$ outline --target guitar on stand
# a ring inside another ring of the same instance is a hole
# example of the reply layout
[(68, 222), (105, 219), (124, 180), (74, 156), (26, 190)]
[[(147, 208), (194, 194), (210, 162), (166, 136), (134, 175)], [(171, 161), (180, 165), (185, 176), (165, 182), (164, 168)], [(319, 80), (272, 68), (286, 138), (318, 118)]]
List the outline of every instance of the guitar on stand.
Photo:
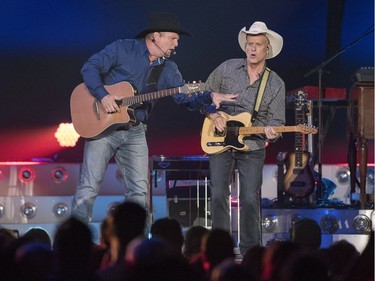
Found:
[[(300, 133), (295, 133), (295, 149), (293, 153), (287, 153), (286, 166), (287, 169), (284, 178), (284, 186), (283, 186), (285, 194), (289, 196), (292, 201), (297, 204), (301, 204), (311, 203), (311, 200), (310, 196), (315, 189), (316, 182), (315, 179), (313, 169), (310, 152), (306, 150), (305, 135)], [(306, 93), (299, 91), (296, 93), (295, 106), (295, 117), (296, 125), (304, 123), (306, 114), (311, 114), (311, 108), (307, 108)], [(312, 135), (309, 139), (310, 149), (312, 148)]]

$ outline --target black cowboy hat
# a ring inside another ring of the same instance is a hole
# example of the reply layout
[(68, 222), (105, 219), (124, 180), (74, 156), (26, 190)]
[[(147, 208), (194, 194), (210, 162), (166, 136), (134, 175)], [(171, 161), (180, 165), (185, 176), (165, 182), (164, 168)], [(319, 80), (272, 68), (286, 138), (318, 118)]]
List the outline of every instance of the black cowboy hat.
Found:
[(174, 32), (179, 34), (191, 36), (192, 34), (190, 33), (180, 26), (178, 17), (174, 15), (167, 13), (158, 12), (154, 12), (149, 15), (148, 23), (148, 27), (144, 30), (136, 35), (135, 38), (142, 38), (146, 36), (148, 34), (154, 32), (163, 32), (161, 31), (170, 32)]

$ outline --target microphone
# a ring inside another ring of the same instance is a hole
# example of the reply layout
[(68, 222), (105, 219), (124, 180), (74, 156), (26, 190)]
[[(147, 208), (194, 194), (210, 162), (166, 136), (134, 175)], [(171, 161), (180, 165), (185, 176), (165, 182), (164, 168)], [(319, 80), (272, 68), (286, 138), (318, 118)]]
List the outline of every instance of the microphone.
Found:
[(151, 39), (151, 40), (155, 45), (164, 55), (164, 57), (169, 58), (171, 55), (175, 55), (176, 53), (176, 51), (174, 51), (169, 54), (167, 53), (156, 43), (154, 38)]

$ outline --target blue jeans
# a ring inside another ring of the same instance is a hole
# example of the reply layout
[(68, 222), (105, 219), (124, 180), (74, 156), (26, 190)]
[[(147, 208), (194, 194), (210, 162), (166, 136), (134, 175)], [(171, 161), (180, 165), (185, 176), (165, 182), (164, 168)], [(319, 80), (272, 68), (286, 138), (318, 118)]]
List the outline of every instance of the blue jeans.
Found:
[(260, 208), (260, 194), (263, 176), (262, 175), (265, 157), (265, 149), (264, 149), (244, 153), (233, 150), (228, 150), (220, 154), (211, 155), (209, 163), (211, 191), (211, 215), (213, 228), (219, 228), (230, 231), (231, 221), (229, 209), (230, 207), (230, 192), (229, 188), (234, 168), (238, 169), (240, 190), (239, 196), (240, 214), (240, 236), (239, 247), (242, 254), (245, 254), (248, 249), (256, 245), (260, 245), (261, 241)]
[(109, 162), (113, 156), (118, 166), (120, 174), (123, 179), (125, 200), (133, 201), (138, 203), (146, 208), (148, 184), (148, 148), (145, 133), (145, 125), (140, 124), (127, 130), (117, 130), (102, 138), (93, 140), (86, 140), (84, 148), (83, 162), (81, 170), (80, 181), (76, 189), (76, 192), (72, 204), (72, 214), (77, 218), (87, 223), (91, 221), (94, 203), (99, 191)]

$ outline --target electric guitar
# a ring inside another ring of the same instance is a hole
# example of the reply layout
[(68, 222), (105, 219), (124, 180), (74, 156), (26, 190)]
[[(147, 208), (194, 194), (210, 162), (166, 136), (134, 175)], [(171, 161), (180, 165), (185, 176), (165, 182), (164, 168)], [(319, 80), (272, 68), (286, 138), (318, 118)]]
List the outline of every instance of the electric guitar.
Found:
[[(288, 194), (295, 198), (302, 198), (307, 196), (313, 192), (315, 188), (315, 179), (312, 167), (310, 165), (310, 153), (304, 150), (305, 146), (305, 139), (304, 135), (300, 133), (295, 133), (295, 149), (294, 153), (288, 153), (286, 163), (287, 169), (286, 173), (284, 177), (284, 191)], [(306, 121), (304, 117), (307, 110), (305, 98), (306, 94), (301, 91), (300, 90), (297, 94), (295, 115), (296, 119), (296, 124)]]
[(199, 83), (185, 84), (184, 86), (175, 88), (142, 94), (139, 94), (136, 88), (129, 82), (124, 81), (108, 86), (104, 86), (110, 95), (115, 95), (122, 98), (116, 101), (120, 108), (118, 112), (110, 114), (106, 112), (101, 104), (96, 98), (92, 96), (84, 83), (79, 84), (73, 91), (71, 95), (70, 102), (71, 116), (74, 128), (81, 137), (94, 139), (99, 138), (120, 127), (127, 124), (131, 124), (136, 122), (136, 118), (134, 113), (134, 109), (145, 101), (148, 101), (181, 93), (189, 94), (202, 92), (204, 83)]
[[(220, 132), (214, 129), (214, 122), (206, 116), (203, 124), (201, 134), (201, 147), (204, 152), (208, 154), (215, 154), (223, 152), (231, 148), (241, 151), (249, 150), (249, 146), (244, 143), (244, 137), (254, 134), (259, 134), (264, 133), (265, 127), (251, 127), (251, 114), (246, 112), (233, 116), (227, 114), (223, 112), (219, 112), (226, 120), (226, 127), (224, 131)], [(279, 133), (286, 132), (299, 132), (305, 134), (317, 134), (317, 128), (301, 124), (297, 126), (283, 126), (273, 127), (274, 130)]]

